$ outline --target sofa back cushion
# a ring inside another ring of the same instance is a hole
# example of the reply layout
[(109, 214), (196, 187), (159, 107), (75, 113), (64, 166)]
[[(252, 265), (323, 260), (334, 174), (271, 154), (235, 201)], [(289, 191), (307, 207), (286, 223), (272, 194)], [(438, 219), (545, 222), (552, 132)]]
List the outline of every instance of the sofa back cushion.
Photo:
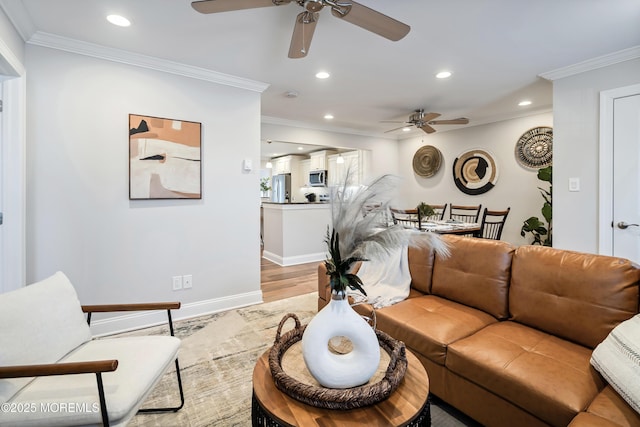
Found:
[(506, 242), (484, 239), (447, 235), (443, 237), (449, 246), (450, 256), (445, 258), (435, 257), (432, 282), (431, 293), (481, 310), (499, 319), (505, 319), (509, 317), (508, 303), (508, 289), (512, 257), (515, 248)]
[(414, 247), (410, 246), (408, 249), (408, 255), (409, 269), (411, 277), (411, 287), (425, 294), (431, 293), (431, 288), (434, 260), (434, 252), (431, 248), (419, 247)]
[(527, 245), (518, 248), (514, 254), (509, 302), (513, 320), (592, 348), (602, 341), (616, 325), (638, 313), (640, 270), (629, 261), (624, 259), (562, 250), (539, 246)]
[[(91, 339), (91, 333), (84, 316), (74, 288), (63, 273), (59, 272), (47, 279), (8, 293), (0, 294), (0, 366), (55, 363), (72, 350)], [(32, 379), (29, 378), (0, 380), (0, 402), (5, 402)]]

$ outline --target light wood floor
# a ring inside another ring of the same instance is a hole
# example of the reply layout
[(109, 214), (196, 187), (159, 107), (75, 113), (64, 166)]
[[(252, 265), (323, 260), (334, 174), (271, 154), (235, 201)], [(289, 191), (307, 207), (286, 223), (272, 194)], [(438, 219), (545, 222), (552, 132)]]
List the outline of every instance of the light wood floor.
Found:
[(320, 263), (316, 262), (286, 267), (282, 267), (261, 257), (261, 287), (264, 302), (269, 302), (309, 293), (317, 291), (317, 268)]

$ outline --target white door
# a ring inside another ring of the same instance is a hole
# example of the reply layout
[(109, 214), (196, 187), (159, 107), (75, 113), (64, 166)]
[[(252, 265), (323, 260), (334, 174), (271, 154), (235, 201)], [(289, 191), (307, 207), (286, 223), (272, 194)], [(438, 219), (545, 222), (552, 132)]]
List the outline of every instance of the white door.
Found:
[(612, 237), (613, 255), (625, 258), (640, 263), (640, 94), (636, 94), (613, 99), (613, 196)]

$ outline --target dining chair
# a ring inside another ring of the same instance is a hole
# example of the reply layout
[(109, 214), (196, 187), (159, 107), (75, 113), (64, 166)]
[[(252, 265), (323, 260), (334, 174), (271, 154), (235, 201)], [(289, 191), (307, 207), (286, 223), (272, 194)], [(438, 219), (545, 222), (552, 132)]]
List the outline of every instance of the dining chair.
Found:
[(493, 211), (486, 208), (484, 210), (481, 222), (480, 237), (487, 239), (500, 240), (507, 217), (510, 211), (510, 206), (506, 210), (498, 211)]
[(449, 218), (452, 220), (456, 220), (469, 223), (475, 223), (479, 222), (479, 218), (482, 206), (481, 204), (477, 206), (470, 206), (456, 205), (450, 204)]
[(390, 208), (393, 223), (401, 225), (405, 228), (420, 228), (420, 220), (417, 208), (411, 209), (404, 209)]
[(434, 212), (434, 213), (435, 214), (420, 218), (421, 222), (424, 221), (439, 221), (444, 220), (444, 217), (448, 204), (446, 203), (442, 205), (430, 205)]

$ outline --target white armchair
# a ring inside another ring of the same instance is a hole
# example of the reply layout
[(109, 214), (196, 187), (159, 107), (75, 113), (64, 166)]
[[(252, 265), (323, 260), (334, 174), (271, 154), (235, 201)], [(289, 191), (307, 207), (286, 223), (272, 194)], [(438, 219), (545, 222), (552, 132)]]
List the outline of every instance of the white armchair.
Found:
[[(59, 272), (43, 281), (0, 295), (0, 425), (23, 426), (82, 426), (87, 425), (124, 426), (138, 411), (147, 396), (174, 361), (180, 397), (180, 405), (170, 408), (141, 409), (140, 411), (177, 411), (184, 405), (184, 398), (177, 355), (181, 341), (174, 336), (170, 310), (180, 308), (180, 302), (97, 306), (81, 306), (73, 287), (65, 275)], [(148, 336), (108, 338), (93, 340), (89, 325), (92, 312), (150, 310), (167, 310), (171, 336)]]

